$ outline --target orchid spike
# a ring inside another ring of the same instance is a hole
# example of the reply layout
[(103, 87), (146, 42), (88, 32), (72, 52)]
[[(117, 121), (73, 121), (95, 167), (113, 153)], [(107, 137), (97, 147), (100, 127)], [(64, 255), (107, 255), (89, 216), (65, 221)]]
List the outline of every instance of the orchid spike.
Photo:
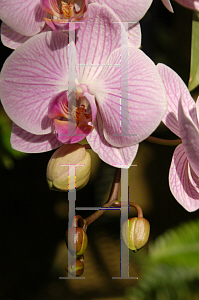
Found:
[(195, 103), (182, 79), (170, 68), (162, 64), (158, 64), (157, 67), (164, 84), (167, 96), (168, 104), (168, 109), (162, 121), (170, 130), (182, 139), (182, 144), (178, 145), (175, 150), (173, 156), (170, 168), (169, 179), (170, 190), (175, 198), (186, 210), (191, 212), (197, 210), (199, 207), (199, 118), (199, 100)]

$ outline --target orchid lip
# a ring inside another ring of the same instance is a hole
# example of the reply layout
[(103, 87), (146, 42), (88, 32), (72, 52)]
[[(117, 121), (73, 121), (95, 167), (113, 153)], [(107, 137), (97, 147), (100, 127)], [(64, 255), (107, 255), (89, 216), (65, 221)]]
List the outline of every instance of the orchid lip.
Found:
[[(56, 95), (52, 98), (49, 104), (49, 109), (48, 114), (49, 118), (54, 120), (55, 131), (55, 135), (58, 140), (63, 143), (75, 143), (80, 141), (86, 137), (94, 128), (94, 123), (96, 118), (97, 112), (97, 108), (95, 102), (94, 96), (88, 93), (88, 89), (85, 85), (77, 86), (77, 90), (82, 93), (75, 95), (74, 90), (67, 96), (67, 91), (63, 91)], [(84, 88), (85, 94), (83, 91)]]

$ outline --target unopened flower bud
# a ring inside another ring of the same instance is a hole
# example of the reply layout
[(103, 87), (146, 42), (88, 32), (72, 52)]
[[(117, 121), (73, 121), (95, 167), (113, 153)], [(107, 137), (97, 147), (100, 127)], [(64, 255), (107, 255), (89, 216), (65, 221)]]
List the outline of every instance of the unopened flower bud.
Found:
[[(79, 189), (83, 188), (88, 182), (90, 177), (91, 165), (91, 159), (90, 154), (86, 151), (85, 147), (79, 144), (69, 144), (61, 146), (57, 151), (56, 150), (50, 159), (47, 168), (47, 178), (48, 184), (50, 189), (54, 189), (64, 191), (68, 191), (70, 188), (70, 186), (75, 187)], [(71, 172), (70, 171), (73, 167), (75, 171), (74, 176), (70, 176)]]
[(81, 276), (83, 274), (84, 268), (84, 263), (83, 259), (77, 259), (73, 260), (66, 268), (66, 270), (70, 275), (77, 276)]
[(145, 218), (141, 217), (133, 217), (135, 218), (131, 218), (123, 223), (122, 229), (122, 233), (123, 239), (127, 247), (135, 252), (141, 248), (147, 243), (149, 236), (150, 229), (150, 225), (148, 221)]
[(71, 254), (76, 254), (77, 256), (82, 255), (85, 251), (87, 247), (88, 241), (87, 235), (85, 231), (80, 227), (71, 227), (67, 230), (66, 235), (66, 242), (68, 249), (69, 250)]

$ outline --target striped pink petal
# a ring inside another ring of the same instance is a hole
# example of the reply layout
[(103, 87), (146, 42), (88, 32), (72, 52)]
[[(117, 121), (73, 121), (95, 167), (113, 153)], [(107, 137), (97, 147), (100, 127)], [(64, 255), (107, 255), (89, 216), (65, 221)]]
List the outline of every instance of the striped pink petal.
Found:
[(199, 208), (199, 181), (198, 177), (191, 168), (188, 161), (184, 148), (182, 144), (177, 146), (174, 152), (170, 168), (169, 177), (169, 183), (171, 191), (176, 200), (184, 207), (187, 211), (192, 212)]
[(199, 131), (196, 125), (193, 121), (186, 106), (184, 108), (180, 99), (179, 104), (179, 112), (178, 110), (179, 125), (180, 133), (183, 145), (189, 162), (196, 175), (199, 176)]
[[(145, 14), (149, 8), (152, 2), (152, 0), (138, 0), (140, 1), (134, 0), (130, 0), (132, 1), (126, 0), (90, 0), (91, 3), (97, 3), (102, 5), (106, 5), (112, 9), (119, 18), (120, 20), (124, 22), (128, 22), (139, 21)], [(115, 21), (114, 19), (111, 21)]]
[(140, 48), (141, 44), (141, 30), (140, 25), (139, 23), (135, 23), (132, 27), (131, 25), (128, 31), (128, 36), (130, 45), (128, 46), (133, 46), (137, 48)]
[(114, 147), (108, 143), (104, 137), (103, 132), (103, 124), (99, 114), (98, 114), (94, 129), (91, 134), (90, 134), (86, 137), (88, 142), (90, 145), (93, 151), (96, 152), (101, 159), (108, 164), (119, 168), (126, 168), (126, 169), (130, 167), (137, 153), (138, 149), (138, 144), (130, 147), (122, 147), (120, 148)]
[[(119, 23), (120, 21), (118, 17), (113, 13), (113, 11), (106, 6), (102, 6), (95, 4), (89, 4), (88, 9), (88, 13), (89, 17), (85, 21), (80, 27), (77, 33), (77, 41), (76, 45), (77, 57), (77, 77), (79, 82), (87, 85), (95, 81), (101, 71), (103, 67), (107, 62), (107, 60), (112, 51), (121, 46), (121, 35), (123, 35), (126, 42), (128, 45), (128, 36), (123, 25)], [(113, 17), (118, 22), (112, 23)]]
[(57, 140), (53, 132), (45, 135), (35, 135), (28, 132), (24, 130), (15, 124), (13, 122), (11, 137), (11, 144), (12, 148), (21, 152), (28, 153), (37, 153), (49, 151), (57, 148), (63, 145), (62, 144), (62, 143)]
[(49, 134), (52, 130), (52, 121), (48, 116), (48, 105), (53, 96), (60, 92), (68, 88), (68, 52), (66, 35), (63, 33), (48, 32), (46, 33), (42, 33), (31, 38), (20, 47), (15, 50), (6, 61), (2, 69), (0, 81), (0, 86), (1, 100), (6, 112), (9, 116), (18, 126), (31, 133), (40, 135), (41, 134)]
[(7, 48), (15, 49), (17, 48), (30, 38), (29, 36), (22, 35), (18, 33), (12, 29), (6, 24), (3, 22), (2, 21), (1, 28), (1, 40), (4, 46), (9, 47)]
[[(117, 49), (112, 53), (99, 74), (96, 80), (88, 86), (91, 93), (95, 95), (98, 105), (104, 128), (104, 136), (108, 143), (116, 147), (120, 147), (131, 146), (139, 143), (151, 134), (157, 127), (166, 111), (167, 105), (164, 88), (161, 79), (153, 62), (140, 50), (133, 47), (125, 48), (124, 46), (122, 49), (125, 50), (123, 64), (123, 76), (121, 79), (121, 49)], [(121, 84), (123, 87), (123, 96), (121, 100)], [(120, 123), (122, 117), (121, 108), (125, 115)]]
[(168, 104), (168, 107), (166, 113), (163, 118), (162, 120), (165, 125), (173, 132), (178, 136), (180, 137), (180, 134), (178, 120), (178, 105), (180, 97), (182, 98), (182, 102), (184, 107), (186, 107), (188, 111), (192, 111), (191, 115), (195, 122), (197, 122), (196, 120), (195, 107), (195, 103), (192, 98), (189, 92), (187, 87), (177, 73), (167, 66), (163, 64), (159, 64), (157, 65), (158, 71), (163, 81), (165, 87)]
[(41, 8), (40, 5), (40, 0), (24, 0), (26, 1), (18, 0), (1, 0), (0, 3), (0, 19), (4, 22), (15, 31), (20, 34), (22, 35), (31, 36), (36, 34), (41, 31), (45, 23), (43, 18), (47, 15)]

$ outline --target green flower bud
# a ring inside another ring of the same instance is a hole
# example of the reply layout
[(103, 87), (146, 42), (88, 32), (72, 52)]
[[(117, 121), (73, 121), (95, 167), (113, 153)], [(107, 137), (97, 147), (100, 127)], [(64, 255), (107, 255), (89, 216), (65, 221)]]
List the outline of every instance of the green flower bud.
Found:
[(76, 276), (81, 276), (83, 274), (84, 268), (84, 263), (83, 259), (76, 259), (66, 267), (66, 271), (71, 275)]
[[(68, 177), (68, 172), (69, 166), (65, 165), (74, 165), (76, 176), (70, 176), (69, 185), (76, 186), (76, 189), (80, 189), (84, 187), (88, 182), (90, 177), (91, 167), (91, 159), (90, 154), (86, 151), (85, 147), (79, 144), (69, 144), (61, 146), (57, 151), (56, 150), (50, 159), (47, 168), (47, 181), (50, 189), (65, 191), (68, 191)], [(76, 166), (78, 164), (83, 165), (83, 166)], [(75, 183), (76, 180), (76, 185)]]
[(141, 217), (133, 217), (135, 218), (131, 218), (123, 223), (122, 229), (122, 233), (123, 239), (127, 247), (135, 252), (141, 248), (147, 243), (149, 236), (150, 229), (150, 225), (148, 221), (145, 218)]
[(75, 254), (78, 256), (83, 254), (86, 250), (88, 242), (88, 240), (86, 232), (80, 227), (71, 227), (67, 230), (66, 235), (66, 242), (68, 249), (72, 255)]

